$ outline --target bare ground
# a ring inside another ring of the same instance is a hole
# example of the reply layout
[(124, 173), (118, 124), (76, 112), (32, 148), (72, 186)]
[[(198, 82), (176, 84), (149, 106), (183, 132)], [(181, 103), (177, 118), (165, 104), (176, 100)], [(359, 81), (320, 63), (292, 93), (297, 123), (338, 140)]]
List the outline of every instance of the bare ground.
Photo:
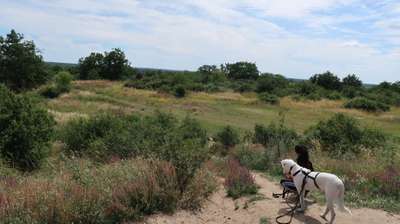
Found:
[[(264, 198), (258, 200), (252, 201), (248, 198), (239, 199), (235, 201), (226, 197), (226, 193), (222, 186), (211, 197), (209, 201), (205, 203), (204, 207), (201, 211), (196, 213), (185, 211), (180, 211), (171, 216), (167, 215), (155, 215), (148, 218), (144, 223), (149, 224), (200, 224), (204, 223), (221, 224), (225, 223), (238, 224), (256, 224), (260, 223), (260, 218), (266, 218), (270, 221), (267, 223), (275, 223), (275, 217), (279, 214), (285, 213), (288, 206), (282, 199), (276, 199), (271, 196), (273, 192), (280, 192), (281, 190), (279, 185), (271, 181), (259, 174), (255, 174), (256, 183), (260, 186), (260, 194), (264, 195)], [(363, 208), (361, 209), (351, 209), (353, 214), (351, 215), (344, 213), (337, 212), (336, 221), (337, 224), (391, 224), (400, 224), (400, 216), (391, 214), (381, 210)], [(296, 214), (293, 220), (292, 224), (298, 224), (302, 223), (311, 224), (318, 224), (327, 223), (318, 215), (324, 211), (324, 207), (315, 203), (309, 205), (307, 211), (303, 214)], [(280, 221), (286, 221), (285, 219)]]

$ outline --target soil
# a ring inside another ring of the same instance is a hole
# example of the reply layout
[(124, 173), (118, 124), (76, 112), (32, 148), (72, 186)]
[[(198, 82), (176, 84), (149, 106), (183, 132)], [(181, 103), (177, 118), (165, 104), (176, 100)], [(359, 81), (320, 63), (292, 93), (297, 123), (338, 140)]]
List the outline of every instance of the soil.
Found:
[[(222, 185), (219, 188), (204, 205), (202, 210), (195, 213), (188, 211), (179, 211), (172, 215), (159, 214), (151, 216), (142, 223), (149, 224), (200, 224), (204, 223), (217, 224), (259, 224), (261, 218), (268, 219), (269, 223), (276, 223), (275, 218), (278, 214), (282, 214), (287, 211), (288, 207), (286, 203), (280, 198), (277, 199), (272, 197), (272, 192), (281, 192), (281, 188), (277, 183), (273, 182), (266, 178), (261, 174), (255, 173), (255, 177), (256, 183), (260, 186), (259, 193), (261, 194), (256, 197), (247, 197), (235, 200), (227, 197)], [(335, 223), (340, 224), (400, 224), (400, 215), (394, 215), (384, 211), (365, 208), (358, 209), (350, 208), (352, 215), (337, 211)], [(310, 203), (305, 213), (296, 213), (291, 224), (322, 224), (328, 223), (319, 216), (324, 211), (325, 207), (314, 203)], [(286, 221), (289, 220), (285, 218), (280, 221)]]

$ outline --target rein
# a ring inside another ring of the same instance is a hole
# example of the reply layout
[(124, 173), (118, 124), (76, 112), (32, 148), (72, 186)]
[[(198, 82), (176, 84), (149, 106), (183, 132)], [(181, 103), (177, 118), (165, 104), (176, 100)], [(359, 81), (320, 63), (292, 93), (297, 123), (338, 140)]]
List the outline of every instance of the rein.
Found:
[[(281, 224), (289, 224), (291, 223), (295, 213), (295, 211), (297, 208), (300, 202), (300, 197), (304, 190), (305, 185), (306, 183), (306, 179), (308, 175), (307, 175), (303, 178), (302, 187), (300, 193), (298, 197), (294, 206), (292, 208), (290, 205), (288, 201), (287, 200), (289, 199), (286, 199), (286, 202), (291, 209), (291, 210), (283, 214), (276, 217), (276, 223)], [(278, 221), (282, 218), (286, 216), (290, 216), (290, 218), (288, 222), (284, 222)]]
[[(300, 202), (300, 198), (304, 191), (307, 177), (308, 177), (314, 180), (314, 183), (317, 188), (319, 188), (319, 187), (316, 182), (316, 179), (319, 174), (318, 172), (315, 177), (312, 177), (308, 175), (312, 172), (309, 172), (307, 173), (300, 168), (300, 169), (293, 174), (293, 176), (295, 176), (299, 173), (301, 172), (304, 174), (304, 178), (303, 178), (301, 190), (299, 194), (295, 204), (293, 207), (289, 204), (288, 199), (286, 199), (286, 202), (291, 209), (291, 210), (283, 214), (276, 217), (276, 223), (281, 224), (289, 224), (291, 223), (295, 213), (295, 211), (297, 208)], [(288, 222), (284, 222), (278, 221), (282, 218), (286, 216), (290, 216), (290, 218)], [(289, 173), (291, 174), (291, 172), (294, 167), (294, 165), (290, 167)]]

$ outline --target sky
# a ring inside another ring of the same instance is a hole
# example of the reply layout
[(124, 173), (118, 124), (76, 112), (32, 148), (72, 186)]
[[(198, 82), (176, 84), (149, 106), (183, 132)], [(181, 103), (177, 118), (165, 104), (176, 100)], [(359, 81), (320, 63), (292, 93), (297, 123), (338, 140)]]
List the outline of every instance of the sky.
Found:
[(351, 74), (357, 74), (364, 82), (371, 83), (400, 80), (400, 0), (185, 0), (0, 0), (0, 35), (4, 36), (12, 29), (24, 34), (26, 39), (34, 41), (46, 61), (67, 62), (76, 63), (79, 58), (86, 56), (91, 52), (109, 51), (113, 48), (122, 48), (133, 66), (185, 70), (196, 70), (200, 65), (242, 61), (255, 62), (261, 71), (281, 74), (291, 78), (307, 78), (314, 74), (330, 71), (341, 77)]

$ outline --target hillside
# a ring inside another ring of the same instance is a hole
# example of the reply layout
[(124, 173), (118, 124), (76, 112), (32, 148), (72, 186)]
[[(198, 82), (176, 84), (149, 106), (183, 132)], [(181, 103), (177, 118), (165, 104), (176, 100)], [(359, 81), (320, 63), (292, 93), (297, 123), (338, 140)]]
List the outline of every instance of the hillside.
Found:
[(56, 115), (57, 120), (63, 122), (74, 116), (81, 116), (94, 114), (105, 110), (129, 112), (136, 112), (146, 114), (156, 110), (170, 112), (182, 118), (189, 115), (200, 120), (212, 134), (219, 128), (229, 124), (242, 130), (251, 130), (256, 123), (265, 124), (277, 120), (280, 111), (285, 111), (287, 125), (297, 131), (302, 132), (322, 119), (326, 119), (339, 111), (356, 117), (363, 125), (378, 128), (389, 134), (400, 137), (400, 108), (396, 107), (389, 112), (378, 114), (346, 109), (342, 108), (343, 102), (327, 100), (315, 101), (295, 101), (290, 98), (283, 98), (279, 106), (268, 105), (258, 101), (255, 93), (247, 93), (243, 94), (231, 92), (211, 93), (193, 92), (183, 99), (178, 99), (170, 95), (147, 90), (141, 90), (123, 87), (123, 82), (97, 81), (76, 81), (71, 92), (53, 100), (46, 101), (46, 107)]

